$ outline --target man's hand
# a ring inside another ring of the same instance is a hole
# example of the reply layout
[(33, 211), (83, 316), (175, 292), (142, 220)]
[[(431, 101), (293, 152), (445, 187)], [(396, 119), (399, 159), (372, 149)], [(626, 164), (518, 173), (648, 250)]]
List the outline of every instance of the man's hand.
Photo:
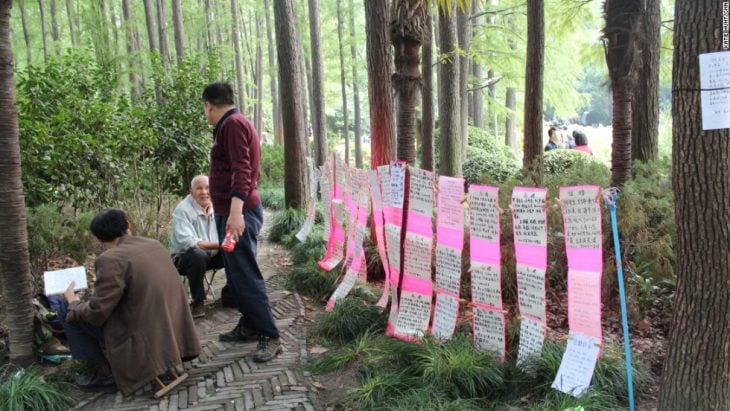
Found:
[(237, 242), (239, 238), (243, 233), (245, 229), (245, 222), (241, 213), (233, 213), (229, 215), (226, 226), (228, 232), (230, 231), (232, 239)]
[(65, 292), (63, 294), (66, 301), (69, 304), (74, 301), (79, 301), (80, 299), (76, 294), (74, 290), (75, 290), (75, 281), (72, 281), (69, 285)]

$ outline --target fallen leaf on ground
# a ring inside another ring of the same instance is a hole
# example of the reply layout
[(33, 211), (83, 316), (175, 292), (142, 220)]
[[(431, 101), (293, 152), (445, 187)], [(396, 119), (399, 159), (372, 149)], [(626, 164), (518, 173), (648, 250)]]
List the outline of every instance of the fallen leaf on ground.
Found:
[(321, 346), (315, 346), (311, 348), (310, 353), (315, 354), (322, 354), (328, 351), (329, 351), (329, 349)]

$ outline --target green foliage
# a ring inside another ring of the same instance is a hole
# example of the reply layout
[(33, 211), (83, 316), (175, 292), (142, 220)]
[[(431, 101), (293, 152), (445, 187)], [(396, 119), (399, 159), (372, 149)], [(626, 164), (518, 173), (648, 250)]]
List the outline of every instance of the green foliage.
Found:
[(319, 226), (314, 226), (312, 231), (304, 242), (298, 242), (292, 249), (292, 257), (294, 265), (314, 264), (322, 258), (326, 250), (327, 242), (323, 237), (323, 229)]
[(499, 142), (485, 130), (469, 126), (469, 145), (467, 159), (463, 164), (463, 174), (468, 184), (480, 183), (489, 184), (501, 183), (516, 175), (520, 168), (520, 166), (514, 154), (510, 148)]
[(337, 286), (338, 277), (336, 268), (326, 272), (313, 263), (309, 263), (295, 267), (288, 274), (285, 286), (287, 290), (301, 294), (315, 299), (321, 301), (327, 298), (333, 293)]
[(16, 369), (7, 365), (0, 376), (0, 409), (10, 410), (59, 411), (70, 409), (74, 402), (72, 398), (65, 393), (69, 385), (61, 381), (55, 376), (50, 374), (42, 375), (37, 369)]
[(564, 149), (557, 149), (546, 152), (544, 155), (544, 170), (546, 175), (553, 175), (566, 173), (569, 170), (577, 166), (585, 166), (588, 164), (599, 164), (604, 165), (600, 161), (591, 156), (579, 151)]
[(274, 242), (282, 242), (288, 234), (289, 235), (296, 234), (303, 224), (306, 217), (303, 211), (291, 208), (278, 212), (273, 218), (271, 229), (269, 235), (269, 239)]
[(274, 145), (266, 145), (262, 146), (259, 183), (260, 187), (273, 188), (283, 188), (284, 182), (284, 146), (276, 144)]
[(356, 340), (367, 332), (380, 333), (384, 332), (386, 319), (384, 315), (379, 308), (360, 299), (355, 296), (349, 296), (342, 299), (338, 300), (333, 310), (325, 315), (318, 323), (314, 330), (314, 335), (339, 343), (344, 343)]
[(173, 192), (180, 194), (186, 192), (188, 182), (194, 175), (207, 170), (208, 152), (211, 141), (210, 129), (204, 118), (200, 101), (200, 92), (215, 70), (216, 59), (207, 59), (207, 71), (201, 70), (202, 56), (192, 55), (164, 76), (160, 65), (154, 73), (155, 82), (159, 85), (164, 104), (158, 104), (153, 88), (145, 90), (142, 96), (131, 101), (115, 86), (119, 80), (116, 73), (104, 65), (99, 65), (88, 50), (77, 50), (61, 57), (51, 58), (45, 66), (30, 66), (18, 74), (17, 93), (24, 189), (28, 206), (43, 204), (71, 205), (76, 208), (100, 208), (128, 197), (143, 196), (151, 197)]
[(284, 202), (285, 200), (283, 187), (279, 188), (270, 187), (272, 188), (262, 188), (258, 189), (261, 200), (263, 206), (275, 210), (284, 210)]
[(43, 271), (48, 270), (50, 259), (70, 256), (76, 263), (83, 264), (86, 259), (86, 254), (93, 242), (93, 237), (88, 230), (90, 222), (93, 217), (92, 213), (83, 213), (76, 217), (61, 212), (56, 206), (48, 204), (26, 209), (29, 253), (32, 274), (39, 280)]

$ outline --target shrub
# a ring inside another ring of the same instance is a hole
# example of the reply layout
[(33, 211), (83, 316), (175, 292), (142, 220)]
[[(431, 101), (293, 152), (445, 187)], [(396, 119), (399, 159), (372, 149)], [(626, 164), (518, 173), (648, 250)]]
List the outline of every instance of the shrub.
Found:
[(15, 410), (60, 411), (70, 409), (74, 402), (72, 398), (65, 393), (69, 385), (63, 382), (56, 376), (49, 374), (44, 376), (34, 369), (21, 369), (17, 370), (11, 367), (5, 367), (0, 378), (0, 409)]
[(301, 211), (293, 208), (289, 208), (279, 212), (273, 217), (273, 219), (269, 235), (269, 239), (274, 242), (280, 242), (284, 241), (286, 236), (296, 234), (303, 224), (305, 220), (305, 214)]
[(325, 315), (319, 322), (314, 330), (314, 335), (339, 343), (344, 343), (353, 341), (367, 332), (380, 333), (384, 332), (386, 319), (384, 315), (379, 308), (367, 303), (357, 297), (349, 296), (342, 299), (338, 300), (333, 310)]
[(294, 265), (314, 264), (322, 258), (326, 250), (327, 242), (323, 237), (323, 229), (319, 226), (314, 226), (308, 237), (302, 243), (297, 240), (297, 244), (292, 249), (292, 257)]
[(336, 268), (328, 272), (319, 268), (316, 263), (311, 263), (298, 266), (291, 270), (288, 275), (285, 286), (287, 290), (301, 294), (315, 299), (321, 301), (330, 296), (336, 290), (338, 273)]
[(498, 155), (492, 154), (488, 156), (473, 157), (464, 162), (462, 167), (464, 177), (468, 184), (489, 184), (500, 183), (505, 181), (517, 174), (520, 168), (516, 161), (501, 157)]
[(285, 199), (283, 186), (282, 188), (274, 187), (270, 187), (268, 188), (264, 188), (258, 189), (259, 194), (261, 198), (262, 205), (267, 208), (274, 210), (283, 210)]
[(580, 151), (564, 149), (556, 149), (546, 152), (544, 155), (544, 170), (546, 175), (553, 175), (565, 173), (568, 170), (576, 166), (584, 166), (592, 163), (603, 164), (593, 156), (588, 155)]
[(270, 188), (281, 188), (284, 184), (284, 149), (283, 145), (276, 144), (274, 145), (262, 145), (259, 184), (261, 187)]

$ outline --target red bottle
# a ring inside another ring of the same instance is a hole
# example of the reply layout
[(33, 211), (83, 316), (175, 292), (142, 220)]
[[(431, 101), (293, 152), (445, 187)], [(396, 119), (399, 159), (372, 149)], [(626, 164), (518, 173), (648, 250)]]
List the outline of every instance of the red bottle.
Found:
[(221, 246), (221, 247), (224, 251), (229, 252), (229, 253), (233, 251), (238, 241), (234, 241), (232, 237), (231, 236), (231, 232), (227, 231), (225, 238)]

